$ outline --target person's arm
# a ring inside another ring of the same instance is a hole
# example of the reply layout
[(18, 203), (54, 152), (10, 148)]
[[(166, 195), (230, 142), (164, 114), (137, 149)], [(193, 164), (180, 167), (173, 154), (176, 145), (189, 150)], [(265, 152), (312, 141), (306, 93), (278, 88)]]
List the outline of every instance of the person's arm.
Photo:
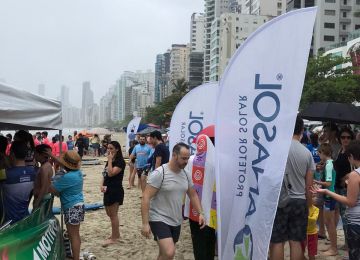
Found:
[(312, 197), (311, 188), (313, 184), (313, 170), (311, 169), (309, 169), (306, 174), (305, 181), (305, 194), (308, 206), (310, 207), (312, 204)]
[(141, 206), (142, 224), (142, 228), (141, 232), (144, 237), (149, 238), (151, 233), (149, 222), (149, 216), (150, 200), (155, 196), (158, 191), (158, 189), (148, 184), (147, 184), (143, 193), (142, 197)]
[(155, 159), (155, 169), (156, 169), (161, 166), (162, 157), (161, 156), (157, 156)]
[(116, 167), (118, 166), (113, 166), (111, 160), (108, 164), (108, 176), (111, 177), (112, 177), (118, 174), (122, 171), (122, 168)]
[(331, 197), (339, 202), (348, 206), (349, 207), (353, 207), (357, 205), (357, 202), (360, 190), (359, 187), (359, 180), (358, 173), (354, 172), (351, 172), (349, 176), (347, 188), (347, 196), (343, 196), (330, 191), (327, 189), (321, 189), (315, 186), (312, 187), (312, 192), (315, 193), (321, 193)]
[(192, 187), (191, 187), (187, 190), (187, 194), (190, 200), (191, 205), (193, 206), (195, 210), (199, 213), (199, 222), (200, 228), (204, 228), (206, 224), (204, 216), (204, 213), (198, 196), (194, 188)]

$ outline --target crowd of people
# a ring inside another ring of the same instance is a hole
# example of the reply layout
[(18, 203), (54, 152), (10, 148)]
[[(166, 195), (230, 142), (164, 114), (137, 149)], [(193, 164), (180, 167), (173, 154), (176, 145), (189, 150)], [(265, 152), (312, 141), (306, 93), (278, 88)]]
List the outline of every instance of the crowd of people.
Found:
[(283, 183), (272, 232), (270, 250), (270, 259), (276, 260), (284, 259), (284, 244), (288, 241), (290, 245), (290, 253), (291, 259), (304, 259), (305, 247), (307, 250), (309, 259), (314, 259), (319, 253), (317, 249), (319, 239), (328, 239), (330, 243), (328, 247), (321, 255), (326, 256), (334, 256), (338, 255), (337, 232), (337, 227), (341, 216), (345, 239), (344, 250), (348, 252), (344, 259), (356, 260), (360, 259), (360, 164), (360, 141), (355, 139), (355, 134), (349, 126), (338, 127), (335, 123), (329, 123), (324, 125), (322, 134), (312, 133), (304, 128), (304, 121), (298, 117), (297, 119), (286, 165)]
[[(360, 141), (356, 140), (354, 131), (348, 126), (338, 126), (332, 123), (326, 124), (320, 134), (307, 130), (302, 119), (297, 117), (286, 165), (283, 183), (272, 231), (269, 258), (273, 260), (284, 259), (284, 244), (289, 241), (291, 259), (305, 259), (305, 249), (309, 259), (314, 259), (319, 253), (317, 249), (319, 239), (329, 239), (329, 247), (321, 254), (325, 256), (333, 256), (338, 255), (337, 228), (340, 218), (342, 223), (345, 237), (345, 249), (350, 260), (360, 260)], [(107, 136), (102, 140), (95, 134), (91, 139), (78, 132), (59, 143), (59, 135), (49, 141), (47, 132), (37, 133), (33, 136), (25, 130), (19, 130), (14, 135), (0, 136), (0, 150), (1, 224), (13, 224), (28, 216), (30, 201), (33, 197), (33, 210), (39, 208), (49, 192), (60, 197), (64, 219), (71, 243), (73, 259), (80, 259), (80, 225), (84, 220), (83, 174), (80, 169), (82, 156), (93, 149), (93, 156), (107, 155), (107, 161), (103, 169), (100, 187), (106, 212), (111, 224), (111, 234), (103, 243), (104, 247), (116, 244), (120, 238), (118, 211), (124, 200), (123, 178), (126, 165), (120, 143), (112, 140)], [(192, 172), (186, 167), (190, 158), (189, 146), (183, 143), (178, 143), (173, 147), (171, 157), (169, 149), (158, 130), (147, 135), (136, 135), (130, 139), (129, 159), (128, 163), (130, 172), (127, 189), (134, 189), (136, 176), (141, 194), (142, 235), (147, 238), (152, 234), (159, 247), (159, 259), (173, 259), (175, 255), (175, 245), (179, 238), (183, 216), (184, 197), (187, 193), (192, 208), (197, 214), (197, 221), (192, 221), (192, 228), (195, 259), (214, 259), (216, 246), (215, 231), (209, 233), (203, 209), (198, 195), (194, 188)], [(201, 250), (197, 245), (199, 239), (212, 244)]]

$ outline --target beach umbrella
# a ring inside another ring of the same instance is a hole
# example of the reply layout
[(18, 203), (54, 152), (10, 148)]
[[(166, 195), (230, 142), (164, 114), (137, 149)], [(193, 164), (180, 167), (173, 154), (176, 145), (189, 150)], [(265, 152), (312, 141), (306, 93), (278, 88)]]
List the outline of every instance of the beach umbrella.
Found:
[(360, 124), (360, 108), (355, 106), (351, 104), (330, 102), (314, 102), (304, 109), (300, 114), (302, 118), (310, 120), (327, 122), (331, 122), (345, 124)]
[(152, 127), (149, 127), (137, 133), (138, 134), (149, 134), (154, 131), (160, 131), (162, 134), (165, 133), (167, 132), (163, 129), (160, 129)]
[(209, 137), (215, 137), (215, 125), (211, 125), (205, 128), (201, 131), (198, 134), (193, 140), (193, 143), (197, 143), (196, 142), (197, 137), (203, 134), (208, 136)]
[(104, 128), (96, 127), (98, 128), (93, 128), (90, 130), (88, 131), (93, 134), (97, 134), (102, 135), (111, 134), (111, 133), (108, 129)]

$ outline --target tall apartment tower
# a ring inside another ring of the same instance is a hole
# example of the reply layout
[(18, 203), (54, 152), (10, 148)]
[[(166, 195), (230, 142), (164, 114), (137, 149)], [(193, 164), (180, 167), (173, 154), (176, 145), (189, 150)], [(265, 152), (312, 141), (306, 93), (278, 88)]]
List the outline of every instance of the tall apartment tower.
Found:
[(173, 44), (172, 47), (170, 54), (170, 81), (169, 92), (170, 94), (173, 88), (173, 83), (177, 83), (175, 82), (180, 79), (185, 79), (187, 78), (188, 56), (190, 47), (188, 45), (182, 44)]
[(201, 85), (203, 81), (204, 61), (204, 47), (205, 19), (204, 14), (198, 13), (193, 13), (191, 17), (190, 30), (190, 51), (188, 59), (188, 76), (187, 80), (189, 85), (189, 88), (192, 89), (197, 86)]
[(246, 14), (262, 15), (273, 16), (277, 16), (282, 14), (286, 12), (287, 1), (285, 0), (238, 0), (240, 6), (241, 13)]
[(220, 16), (222, 13), (230, 11), (229, 10), (229, 0), (205, 0), (205, 14), (204, 12), (205, 20), (204, 36), (205, 41), (204, 52), (204, 69), (203, 80), (204, 82), (208, 82), (210, 81), (210, 77), (211, 43), (211, 30), (212, 24), (216, 18)]
[(167, 52), (163, 54), (159, 54), (156, 56), (155, 71), (155, 78), (154, 97), (154, 101), (157, 103), (162, 101), (167, 95), (167, 87), (169, 86), (170, 76), (170, 50), (167, 51)]
[(287, 7), (287, 12), (295, 9), (314, 6), (318, 6), (318, 13), (315, 24), (312, 47), (312, 54), (317, 55), (319, 51), (323, 51), (328, 47), (330, 47), (336, 44), (344, 44), (348, 40), (348, 36), (352, 31), (360, 29), (360, 18), (354, 14), (360, 10), (360, 0), (288, 0)]
[(83, 122), (88, 126), (92, 121), (92, 114), (88, 113), (92, 111), (92, 107), (94, 103), (94, 97), (93, 92), (91, 89), (90, 82), (88, 81), (82, 83), (82, 101), (81, 114)]

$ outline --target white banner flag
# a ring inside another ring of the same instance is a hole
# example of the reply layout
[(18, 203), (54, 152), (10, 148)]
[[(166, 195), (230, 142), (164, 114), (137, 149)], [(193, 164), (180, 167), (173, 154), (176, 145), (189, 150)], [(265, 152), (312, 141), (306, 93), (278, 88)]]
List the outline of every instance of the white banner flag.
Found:
[(317, 8), (307, 8), (285, 14), (270, 21), (253, 33), (241, 46), (233, 57), (220, 83), (217, 105), (215, 143), (217, 167), (216, 172), (217, 200), (219, 253), (220, 259), (250, 259), (259, 260), (266, 259), (284, 171), (293, 131), (304, 80)]
[(176, 107), (171, 119), (170, 128), (170, 132), (169, 149), (171, 154), (173, 148), (177, 142), (183, 142), (191, 146), (191, 155), (195, 154), (196, 148), (195, 144), (193, 143), (193, 139), (197, 136), (200, 131), (209, 126), (215, 124), (215, 105), (218, 88), (218, 83), (209, 83), (197, 87), (192, 90), (183, 97)]
[(140, 124), (141, 118), (142, 117), (134, 117), (129, 123), (127, 127), (126, 144), (126, 152), (128, 152), (129, 148), (129, 136), (131, 132), (131, 130), (134, 130), (133, 134), (136, 134), (138, 130)]

